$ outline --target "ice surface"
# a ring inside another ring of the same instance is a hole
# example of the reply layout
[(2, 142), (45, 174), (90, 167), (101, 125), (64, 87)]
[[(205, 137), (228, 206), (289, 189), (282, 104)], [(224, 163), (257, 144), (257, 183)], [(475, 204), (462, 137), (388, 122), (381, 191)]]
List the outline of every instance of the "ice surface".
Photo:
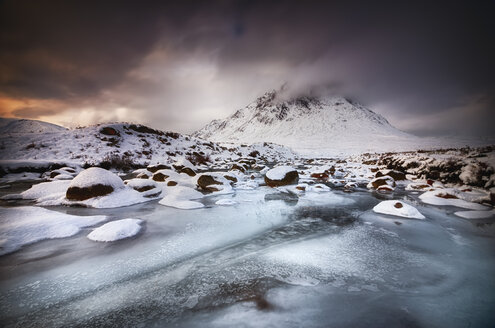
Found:
[[(63, 209), (72, 214), (110, 213), (112, 221), (136, 216), (146, 222), (146, 232), (137, 238), (128, 238), (116, 243), (98, 243), (87, 240), (86, 233), (70, 238), (40, 243), (40, 248), (29, 247), (0, 259), (0, 321), (7, 327), (75, 326), (226, 327), (321, 327), (336, 326), (369, 327), (422, 326), (462, 328), (469, 322), (474, 327), (489, 326), (493, 321), (495, 260), (493, 252), (495, 232), (491, 225), (455, 218), (449, 209), (413, 203), (417, 195), (407, 194), (400, 202), (414, 205), (429, 220), (393, 220), (370, 210), (387, 196), (360, 190), (350, 193), (337, 190), (293, 192), (292, 187), (275, 189), (266, 187), (249, 190), (236, 189), (230, 197), (205, 195), (196, 190), (179, 186), (167, 187), (158, 183), (172, 199), (197, 202), (206, 206), (193, 211), (185, 211), (151, 202), (120, 209), (106, 210), (72, 207)], [(214, 206), (217, 200), (236, 201), (235, 206)], [(398, 197), (403, 192), (399, 187), (393, 196)]]
[(220, 199), (214, 203), (217, 205), (222, 205), (226, 206), (233, 205), (237, 204), (237, 202), (231, 199), (226, 198), (224, 199)]
[(25, 245), (31, 244), (45, 239), (49, 239), (69, 237), (75, 235), (84, 227), (92, 226), (106, 220), (107, 216), (78, 216), (70, 215), (37, 207), (17, 207), (13, 208), (0, 208), (0, 255), (2, 255), (16, 251)]
[(420, 219), (425, 219), (424, 215), (423, 215), (414, 207), (404, 202), (395, 200), (388, 200), (381, 202), (373, 208), (373, 212), (384, 214), (403, 217), (409, 218)]
[(139, 219), (123, 219), (120, 220), (109, 222), (95, 229), (87, 236), (90, 240), (102, 242), (108, 242), (115, 241), (127, 238), (132, 237), (139, 233), (141, 229), (141, 225), (143, 221)]

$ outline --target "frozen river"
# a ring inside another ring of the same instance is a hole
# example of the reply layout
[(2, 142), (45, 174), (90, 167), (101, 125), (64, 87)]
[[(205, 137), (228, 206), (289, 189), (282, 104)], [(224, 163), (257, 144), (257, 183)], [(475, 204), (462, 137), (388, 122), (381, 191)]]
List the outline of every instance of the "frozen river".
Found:
[[(492, 220), (464, 220), (452, 214), (455, 208), (424, 205), (413, 195), (398, 188), (395, 193), (386, 196), (365, 190), (347, 194), (340, 190), (297, 197), (274, 193), (273, 189), (262, 187), (252, 191), (238, 190), (235, 194), (204, 198), (205, 209), (183, 210), (159, 205), (157, 201), (116, 209), (95, 209), (51, 206), (50, 210), (77, 215), (108, 215), (110, 219), (137, 218), (145, 221), (143, 231), (134, 238), (112, 243), (96, 243), (85, 237), (93, 228), (86, 228), (74, 237), (42, 241), (0, 257), (0, 321), (2, 326), (35, 327), (89, 326), (94, 327), (272, 327), (492, 327), (495, 322), (495, 228)], [(413, 205), (425, 216), (426, 220), (414, 220), (376, 214), (370, 210), (382, 199), (402, 199)], [(230, 198), (238, 203), (232, 206), (214, 206), (216, 200)]]

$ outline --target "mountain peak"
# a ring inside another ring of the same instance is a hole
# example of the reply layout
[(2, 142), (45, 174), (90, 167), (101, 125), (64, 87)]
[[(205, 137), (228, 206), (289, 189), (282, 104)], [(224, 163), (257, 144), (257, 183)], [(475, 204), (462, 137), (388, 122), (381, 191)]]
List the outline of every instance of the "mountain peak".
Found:
[(243, 143), (268, 141), (288, 146), (302, 153), (306, 153), (307, 149), (323, 148), (331, 150), (331, 154), (338, 153), (342, 150), (348, 153), (350, 149), (356, 149), (356, 152), (373, 150), (373, 143), (384, 143), (389, 144), (395, 140), (415, 137), (407, 134), (395, 128), (382, 116), (365, 107), (357, 102), (343, 96), (323, 96), (303, 95), (288, 97), (284, 90), (274, 90), (267, 92), (245, 107), (239, 110), (224, 120), (215, 120), (193, 135), (218, 142), (226, 142)]

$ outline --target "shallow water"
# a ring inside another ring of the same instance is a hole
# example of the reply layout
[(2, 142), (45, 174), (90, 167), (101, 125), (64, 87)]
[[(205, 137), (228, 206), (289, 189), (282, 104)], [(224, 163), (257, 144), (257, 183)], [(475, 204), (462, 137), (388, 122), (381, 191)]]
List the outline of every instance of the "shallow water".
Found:
[[(187, 211), (161, 206), (156, 201), (118, 209), (96, 209), (57, 207), (51, 209), (77, 215), (108, 214), (112, 219), (139, 218), (145, 221), (145, 229), (134, 238), (113, 243), (95, 243), (86, 238), (90, 228), (71, 238), (42, 241), (0, 258), (0, 320), (3, 326), (36, 327), (97, 326), (133, 327), (137, 326), (222, 327), (491, 327), (495, 321), (495, 230), (490, 220), (469, 221), (453, 216), (454, 209), (420, 205), (416, 195), (398, 189), (394, 194), (384, 195), (362, 190), (352, 194), (339, 191), (303, 196), (298, 199), (262, 187), (255, 191), (237, 191), (235, 195), (205, 198), (206, 208)], [(374, 214), (370, 209), (382, 199), (402, 199), (414, 205), (426, 216), (427, 220), (413, 220)], [(234, 206), (214, 206), (216, 200), (230, 197), (239, 203)]]

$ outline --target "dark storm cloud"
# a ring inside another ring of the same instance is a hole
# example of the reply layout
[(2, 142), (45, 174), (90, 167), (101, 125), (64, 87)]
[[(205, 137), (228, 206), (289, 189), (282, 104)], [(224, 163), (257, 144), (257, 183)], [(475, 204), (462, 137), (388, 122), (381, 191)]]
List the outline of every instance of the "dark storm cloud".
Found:
[(139, 62), (150, 50), (160, 33), (161, 29), (160, 21), (154, 9), (136, 2), (107, 1), (4, 1), (0, 13), (0, 69), (2, 73), (0, 79), (0, 90), (8, 95), (44, 98), (61, 98), (79, 96), (95, 96), (101, 89), (120, 82), (128, 70)]
[(224, 116), (271, 88), (278, 88), (287, 81), (290, 94), (306, 93), (312, 89), (349, 96), (359, 100), (384, 115), (400, 128), (422, 134), (461, 133), (493, 134), (490, 122), (494, 114), (495, 74), (495, 25), (491, 16), (495, 8), (494, 2), (407, 2), (253, 1), (180, 2), (163, 4), (159, 2), (15, 2), (2, 3), (0, 34), (0, 93), (10, 97), (66, 99), (74, 109), (81, 102), (106, 110), (112, 106), (127, 108), (144, 122), (158, 127), (190, 132), (212, 119)]

